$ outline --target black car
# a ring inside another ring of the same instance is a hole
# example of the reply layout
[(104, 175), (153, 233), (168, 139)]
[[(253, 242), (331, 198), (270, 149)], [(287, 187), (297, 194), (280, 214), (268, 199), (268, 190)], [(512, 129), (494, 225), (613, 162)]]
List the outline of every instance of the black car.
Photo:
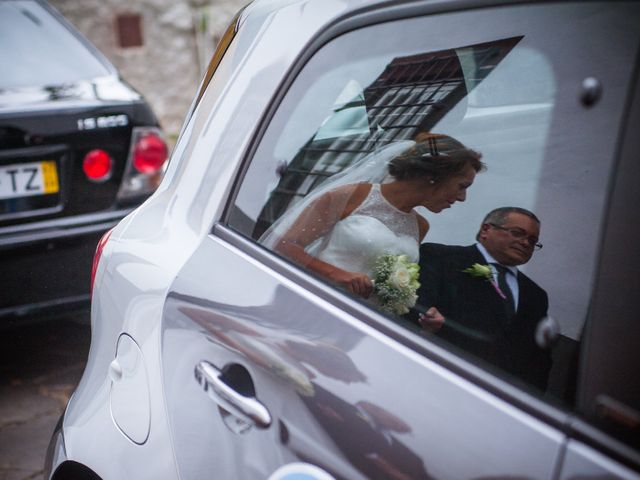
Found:
[(167, 157), (167, 146), (154, 113), (139, 93), (121, 79), (114, 66), (52, 7), (40, 0), (0, 0), (0, 181), (0, 319), (6, 320), (43, 313), (50, 314), (88, 305), (92, 256), (99, 237), (154, 191), (163, 174)]

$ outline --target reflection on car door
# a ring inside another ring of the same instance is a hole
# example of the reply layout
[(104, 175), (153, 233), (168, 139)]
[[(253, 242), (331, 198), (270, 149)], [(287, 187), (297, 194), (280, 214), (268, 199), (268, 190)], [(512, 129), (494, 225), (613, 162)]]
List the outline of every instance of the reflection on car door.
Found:
[[(183, 479), (200, 479), (215, 472), (225, 478), (266, 478), (281, 465), (303, 461), (316, 465), (337, 478), (402, 478), (510, 476), (523, 472), (535, 478), (551, 478), (562, 441), (561, 433), (452, 373), (392, 338), (401, 331), (389, 320), (291, 267), (234, 233), (217, 227), (214, 234), (206, 238), (180, 273), (170, 291), (163, 316), (163, 341), (164, 385), (179, 470)], [(222, 375), (222, 388), (217, 381), (208, 376)]]

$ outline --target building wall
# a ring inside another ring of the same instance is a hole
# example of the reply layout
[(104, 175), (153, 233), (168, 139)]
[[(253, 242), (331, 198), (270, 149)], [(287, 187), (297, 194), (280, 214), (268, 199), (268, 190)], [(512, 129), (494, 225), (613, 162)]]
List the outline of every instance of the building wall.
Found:
[[(250, 0), (135, 0), (49, 0), (51, 4), (84, 34), (119, 70), (123, 77), (141, 93), (150, 103), (170, 141), (177, 136), (209, 58), (231, 19)], [(139, 15), (140, 20), (141, 46), (122, 47), (117, 20), (120, 15)]]

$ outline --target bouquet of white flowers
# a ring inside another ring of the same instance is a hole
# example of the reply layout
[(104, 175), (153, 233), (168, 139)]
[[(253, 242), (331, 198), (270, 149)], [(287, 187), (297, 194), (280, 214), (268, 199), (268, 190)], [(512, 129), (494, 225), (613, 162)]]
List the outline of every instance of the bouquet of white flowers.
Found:
[(373, 273), (374, 291), (376, 297), (382, 309), (398, 315), (404, 314), (409, 312), (409, 308), (415, 305), (417, 298), (416, 292), (420, 285), (418, 281), (419, 275), (419, 265), (410, 261), (407, 255), (402, 255), (384, 254), (379, 257), (375, 264)]

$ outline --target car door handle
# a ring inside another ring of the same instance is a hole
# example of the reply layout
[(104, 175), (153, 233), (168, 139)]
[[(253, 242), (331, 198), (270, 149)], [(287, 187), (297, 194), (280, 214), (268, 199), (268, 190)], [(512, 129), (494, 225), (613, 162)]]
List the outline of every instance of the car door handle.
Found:
[(254, 397), (249, 397), (242, 394), (222, 380), (223, 373), (209, 362), (203, 360), (198, 363), (195, 368), (195, 378), (208, 394), (210, 398), (222, 408), (247, 423), (262, 429), (269, 427), (272, 420), (269, 411)]

